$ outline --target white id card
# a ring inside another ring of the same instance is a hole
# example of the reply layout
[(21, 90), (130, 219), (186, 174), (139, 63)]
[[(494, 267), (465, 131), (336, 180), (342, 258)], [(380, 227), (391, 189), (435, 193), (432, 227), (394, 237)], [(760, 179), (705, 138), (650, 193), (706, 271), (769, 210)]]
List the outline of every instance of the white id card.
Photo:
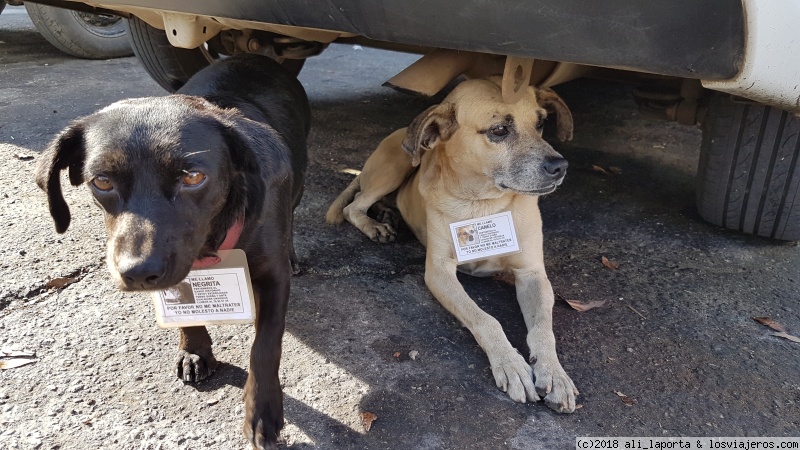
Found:
[(218, 251), (221, 262), (211, 268), (194, 270), (179, 284), (169, 289), (153, 292), (153, 297), (158, 325), (165, 328), (221, 324), (231, 324), (252, 323), (254, 319), (255, 306), (249, 271), (244, 251), (240, 249)]
[(501, 213), (449, 224), (457, 259), (459, 263), (504, 255), (519, 252), (520, 249), (511, 213), (511, 211)]

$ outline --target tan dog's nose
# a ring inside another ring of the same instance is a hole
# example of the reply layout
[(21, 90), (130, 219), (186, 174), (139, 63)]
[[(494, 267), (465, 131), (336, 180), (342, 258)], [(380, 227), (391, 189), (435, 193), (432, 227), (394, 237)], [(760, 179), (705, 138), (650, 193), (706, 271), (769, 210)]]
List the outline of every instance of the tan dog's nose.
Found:
[(566, 159), (558, 157), (550, 157), (546, 159), (543, 165), (544, 170), (547, 176), (553, 179), (559, 179), (565, 176), (568, 163)]

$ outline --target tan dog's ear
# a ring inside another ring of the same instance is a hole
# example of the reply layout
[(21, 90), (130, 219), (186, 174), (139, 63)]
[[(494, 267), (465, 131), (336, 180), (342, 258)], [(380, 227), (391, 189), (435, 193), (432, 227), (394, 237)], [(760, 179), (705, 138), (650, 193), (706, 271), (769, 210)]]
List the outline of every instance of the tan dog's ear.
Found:
[(563, 142), (573, 139), (573, 119), (571, 113), (563, 100), (555, 92), (548, 88), (537, 89), (537, 97), (539, 104), (551, 113), (557, 114), (557, 138)]
[(412, 156), (412, 166), (416, 167), (420, 164), (422, 152), (433, 148), (441, 141), (449, 139), (458, 127), (455, 115), (455, 108), (453, 104), (449, 103), (443, 103), (430, 107), (420, 114), (412, 121), (407, 130), (407, 134), (403, 142), (402, 147)]

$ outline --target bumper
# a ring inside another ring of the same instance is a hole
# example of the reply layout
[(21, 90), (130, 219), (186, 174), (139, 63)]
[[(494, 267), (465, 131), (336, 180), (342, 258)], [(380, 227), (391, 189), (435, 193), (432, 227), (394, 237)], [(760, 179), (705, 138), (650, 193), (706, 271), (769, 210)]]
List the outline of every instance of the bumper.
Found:
[(703, 85), (708, 88), (729, 93), (800, 114), (800, 41), (797, 37), (797, 27), (800, 22), (800, 4), (795, 0), (745, 0), (748, 36), (742, 70), (733, 78), (721, 81), (703, 80)]
[(130, 7), (200, 16), (330, 30), (363, 36), (379, 41), (518, 56), (708, 80), (732, 79), (739, 71), (744, 51), (745, 34), (742, 4), (740, 0), (697, 0), (678, 2), (674, 0), (565, 0), (487, 1), (477, 0), (406, 1), (376, 0), (281, 1), (277, 0), (204, 0), (173, 2), (154, 0), (101, 0), (99, 5), (110, 10), (133, 11)]

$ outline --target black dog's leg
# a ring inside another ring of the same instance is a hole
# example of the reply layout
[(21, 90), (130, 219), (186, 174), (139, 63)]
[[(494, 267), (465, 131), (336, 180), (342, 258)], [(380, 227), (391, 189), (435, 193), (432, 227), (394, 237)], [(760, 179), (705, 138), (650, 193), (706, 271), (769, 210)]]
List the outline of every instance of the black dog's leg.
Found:
[(302, 271), (302, 267), (300, 266), (299, 259), (295, 251), (294, 242), (294, 232), (290, 233), (289, 244), (291, 272), (292, 275), (295, 276), (301, 275)]
[(246, 413), (244, 427), (244, 434), (255, 448), (260, 450), (277, 448), (277, 437), (284, 424), (283, 407), (283, 395), (279, 378), (279, 366), (281, 355), (281, 341), (285, 326), (285, 316), (288, 303), (290, 274), (285, 265), (276, 265), (272, 272), (278, 270), (280, 274), (273, 273), (271, 279), (261, 283), (256, 288), (256, 334), (251, 352), (250, 369), (244, 392)]
[(177, 369), (177, 376), (184, 381), (189, 382), (198, 382), (210, 376), (217, 367), (217, 363), (212, 351), (212, 341), (205, 327), (200, 326), (196, 327), (189, 327), (179, 328), (180, 334), (180, 340), (178, 356), (176, 361)]

